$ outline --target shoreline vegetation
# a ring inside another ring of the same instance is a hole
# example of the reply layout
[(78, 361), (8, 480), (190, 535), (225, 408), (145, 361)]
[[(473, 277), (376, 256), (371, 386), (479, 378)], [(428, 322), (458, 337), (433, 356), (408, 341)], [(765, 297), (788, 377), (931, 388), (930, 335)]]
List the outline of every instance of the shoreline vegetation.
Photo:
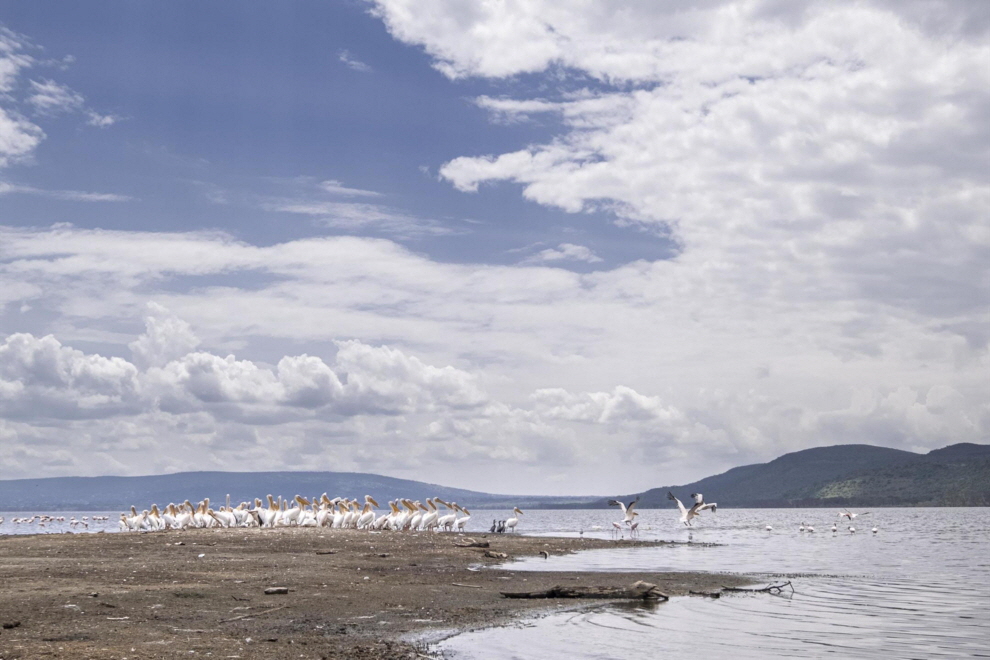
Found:
[[(632, 573), (483, 570), (505, 562), (485, 556), (486, 549), (514, 558), (548, 553), (550, 557), (588, 549), (677, 545), (671, 542), (423, 532), (380, 534), (354, 530), (335, 530), (329, 533), (300, 528), (234, 529), (191, 529), (180, 533), (0, 535), (0, 657), (4, 660), (44, 658), (91, 658), (97, 660), (148, 658), (349, 658), (367, 660), (432, 657), (424, 640), (434, 641), (467, 630), (503, 624), (536, 615), (575, 608), (575, 600), (503, 599), (501, 591), (546, 591), (558, 585), (620, 588), (644, 579), (671, 597), (751, 584), (749, 577), (729, 574), (641, 572)], [(462, 547), (469, 538), (490, 543), (490, 548)]]

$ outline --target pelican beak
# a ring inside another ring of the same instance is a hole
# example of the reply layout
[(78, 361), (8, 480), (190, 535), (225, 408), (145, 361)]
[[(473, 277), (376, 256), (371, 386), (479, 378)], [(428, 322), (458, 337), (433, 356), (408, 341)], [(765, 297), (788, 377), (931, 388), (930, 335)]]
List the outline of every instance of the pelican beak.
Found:
[(379, 507), (379, 503), (373, 498), (369, 496), (367, 501), (376, 507)]

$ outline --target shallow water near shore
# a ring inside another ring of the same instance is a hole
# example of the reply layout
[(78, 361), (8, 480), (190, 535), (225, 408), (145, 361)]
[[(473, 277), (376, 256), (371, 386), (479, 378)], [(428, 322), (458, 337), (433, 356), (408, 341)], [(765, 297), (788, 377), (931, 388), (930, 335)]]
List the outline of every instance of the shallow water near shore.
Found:
[[(879, 509), (850, 523), (839, 519), (836, 511), (820, 509), (723, 509), (696, 522), (694, 529), (678, 528), (673, 511), (643, 511), (639, 537), (685, 542), (675, 547), (621, 548), (548, 558), (529, 558), (501, 567), (507, 571), (627, 571), (646, 578), (650, 572), (690, 570), (758, 574), (766, 583), (793, 580), (795, 592), (773, 597), (766, 594), (676, 598), (654, 606), (613, 605), (532, 620), (514, 626), (482, 630), (455, 636), (437, 646), (446, 656), (457, 660), (535, 658), (545, 660), (617, 658), (698, 657), (769, 658), (798, 657), (887, 658), (990, 657), (990, 509), (913, 508), (909, 509)], [(586, 511), (527, 511), (525, 532), (551, 535), (606, 535), (616, 512)], [(798, 531), (802, 522), (813, 525), (815, 532)]]

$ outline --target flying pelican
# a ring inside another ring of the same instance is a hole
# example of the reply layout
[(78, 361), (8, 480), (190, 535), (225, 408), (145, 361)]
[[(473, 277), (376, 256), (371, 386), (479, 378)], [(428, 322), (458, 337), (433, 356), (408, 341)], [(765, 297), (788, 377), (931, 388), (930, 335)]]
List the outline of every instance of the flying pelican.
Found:
[[(505, 520), (505, 527), (507, 531), (514, 531), (519, 521), (518, 517), (513, 516)], [(523, 513), (518, 507), (514, 507), (513, 512), (518, 515), (523, 515)]]
[(840, 517), (846, 517), (850, 522), (860, 515), (867, 515), (871, 512), (855, 513), (850, 512), (847, 510), (843, 510), (837, 515)]
[(717, 509), (717, 503), (705, 503), (702, 493), (694, 493), (690, 496), (695, 499), (695, 505), (697, 508), (697, 514), (699, 514), (705, 510), (711, 509), (714, 514)]
[(612, 499), (608, 500), (608, 504), (611, 506), (619, 506), (621, 509), (624, 515), (623, 523), (628, 524), (632, 523), (636, 514), (632, 511), (639, 500), (639, 496), (627, 505), (620, 501)]
[(682, 502), (678, 499), (670, 492), (668, 492), (668, 498), (676, 503), (681, 514), (680, 522), (688, 526), (692, 525), (691, 520), (695, 517), (702, 511), (709, 508), (714, 512), (718, 504), (705, 504), (701, 494), (691, 494), (695, 499), (695, 504), (689, 509), (685, 508)]

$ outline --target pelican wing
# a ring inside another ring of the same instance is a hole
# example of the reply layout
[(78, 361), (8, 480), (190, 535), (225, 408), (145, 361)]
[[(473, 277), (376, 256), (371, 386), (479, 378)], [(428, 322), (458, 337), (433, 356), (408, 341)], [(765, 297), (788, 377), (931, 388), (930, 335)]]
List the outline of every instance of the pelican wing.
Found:
[(700, 505), (697, 509), (697, 514), (705, 510), (710, 509), (715, 514), (717, 507), (717, 503), (708, 503)]
[(607, 501), (610, 506), (619, 506), (624, 513), (628, 512), (627, 511), (627, 507), (623, 502), (616, 500), (612, 499)]
[(635, 500), (631, 501), (629, 504), (624, 507), (624, 510), (627, 514), (631, 512), (636, 505), (640, 499), (638, 495)]
[(682, 502), (678, 499), (670, 492), (668, 492), (668, 499), (674, 501), (677, 505), (682, 515), (682, 517), (686, 517), (688, 514), (688, 510), (684, 506)]

